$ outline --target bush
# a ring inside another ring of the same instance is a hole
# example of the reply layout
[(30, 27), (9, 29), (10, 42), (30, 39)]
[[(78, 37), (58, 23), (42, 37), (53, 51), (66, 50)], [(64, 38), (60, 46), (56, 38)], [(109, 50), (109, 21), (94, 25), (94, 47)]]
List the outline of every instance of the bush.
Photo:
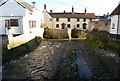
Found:
[(67, 30), (63, 29), (65, 30), (53, 29), (46, 28), (44, 32), (44, 33), (43, 37), (49, 39), (60, 39), (69, 38), (68, 35)]
[(105, 31), (99, 31), (94, 29), (93, 31), (87, 34), (87, 38), (86, 39), (87, 43), (93, 47), (101, 48), (107, 50), (105, 49), (112, 51), (112, 52), (116, 52), (116, 53), (120, 54), (120, 45), (113, 42), (112, 43), (110, 36), (109, 38), (109, 33)]

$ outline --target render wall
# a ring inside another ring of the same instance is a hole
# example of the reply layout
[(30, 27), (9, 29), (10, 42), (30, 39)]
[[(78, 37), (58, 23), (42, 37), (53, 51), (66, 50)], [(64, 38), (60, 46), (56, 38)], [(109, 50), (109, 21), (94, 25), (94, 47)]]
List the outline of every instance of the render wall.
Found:
[[(117, 34), (117, 31), (118, 31), (118, 34), (120, 35), (120, 15), (119, 15), (119, 26), (118, 26), (118, 15), (115, 15), (111, 17), (111, 27), (110, 27), (110, 32), (111, 34)], [(114, 28), (113, 28), (113, 24), (114, 24)], [(118, 28), (119, 27), (119, 28)]]

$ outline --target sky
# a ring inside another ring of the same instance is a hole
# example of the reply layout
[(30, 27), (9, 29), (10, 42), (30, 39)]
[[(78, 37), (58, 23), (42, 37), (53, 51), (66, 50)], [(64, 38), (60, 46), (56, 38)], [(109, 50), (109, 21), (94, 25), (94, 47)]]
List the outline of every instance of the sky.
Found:
[(44, 4), (48, 5), (47, 6), (47, 11), (52, 10), (54, 11), (52, 12), (63, 12), (65, 10), (67, 12), (71, 12), (72, 10), (72, 6), (74, 6), (74, 12), (76, 12), (83, 13), (86, 7), (88, 13), (95, 13), (95, 15), (100, 15), (98, 16), (102, 15), (101, 16), (104, 14), (107, 14), (109, 12), (110, 15), (111, 13), (118, 5), (118, 3), (120, 0), (23, 0), (25, 1), (31, 4), (32, 4), (33, 1), (36, 1), (36, 7), (39, 8), (41, 9), (39, 10), (43, 10), (44, 8)]

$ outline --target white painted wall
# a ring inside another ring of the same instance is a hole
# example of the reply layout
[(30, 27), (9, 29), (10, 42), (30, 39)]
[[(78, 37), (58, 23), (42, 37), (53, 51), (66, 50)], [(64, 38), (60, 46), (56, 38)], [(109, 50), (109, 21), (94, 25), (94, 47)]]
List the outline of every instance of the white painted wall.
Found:
[(5, 4), (0, 7), (0, 13), (1, 11), (0, 16), (25, 16), (25, 9), (20, 5), (13, 0), (9, 0), (9, 1), (5, 3)]
[[(118, 15), (115, 15), (111, 17), (111, 24), (110, 33), (113, 34), (117, 34), (118, 21)], [(120, 14), (119, 17), (119, 29), (118, 33), (120, 36)], [(115, 26), (114, 29), (112, 29), (113, 25), (113, 22)]]
[[(11, 32), (14, 34), (29, 34), (30, 32), (30, 31), (35, 33), (37, 33), (35, 34), (40, 33), (35, 31), (40, 30), (41, 24), (42, 19), (43, 19), (41, 15), (42, 15), (42, 12), (39, 10), (33, 9), (33, 12), (29, 11), (29, 10), (24, 8), (16, 2), (13, 0), (9, 0), (9, 1), (0, 7), (0, 34), (4, 34), (8, 35), (9, 33), (7, 28), (5, 28), (5, 20), (8, 19), (6, 20), (13, 19), (18, 19), (19, 21), (19, 27), (11, 27)], [(29, 21), (36, 21), (36, 28), (30, 28), (29, 25)], [(30, 14), (31, 12), (32, 14), (32, 15)]]
[(18, 19), (19, 25), (20, 26), (15, 27), (17, 26), (12, 27), (11, 25), (11, 32), (14, 34), (21, 34), (22, 32), (22, 17), (0, 17), (0, 27), (1, 31), (0, 29), (0, 34), (1, 34), (5, 35), (4, 34), (8, 35), (9, 33), (8, 29), (5, 27), (5, 20), (16, 19)]

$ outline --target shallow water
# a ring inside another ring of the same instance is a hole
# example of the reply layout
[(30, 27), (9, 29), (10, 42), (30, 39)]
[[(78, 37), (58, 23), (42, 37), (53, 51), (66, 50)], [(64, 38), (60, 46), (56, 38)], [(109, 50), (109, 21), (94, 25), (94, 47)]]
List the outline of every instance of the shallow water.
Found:
[(79, 70), (78, 74), (79, 72), (79, 77), (82, 79), (90, 79), (91, 75), (91, 71), (87, 64), (87, 63), (83, 57), (79, 56), (76, 58), (76, 63), (78, 66), (78, 72)]

